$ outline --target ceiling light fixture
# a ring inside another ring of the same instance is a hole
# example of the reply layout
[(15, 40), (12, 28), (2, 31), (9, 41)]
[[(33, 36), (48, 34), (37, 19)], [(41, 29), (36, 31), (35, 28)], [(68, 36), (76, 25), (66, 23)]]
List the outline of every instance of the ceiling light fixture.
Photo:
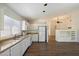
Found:
[(45, 3), (44, 6), (47, 6), (47, 3)]
[(45, 12), (44, 10), (43, 12)]

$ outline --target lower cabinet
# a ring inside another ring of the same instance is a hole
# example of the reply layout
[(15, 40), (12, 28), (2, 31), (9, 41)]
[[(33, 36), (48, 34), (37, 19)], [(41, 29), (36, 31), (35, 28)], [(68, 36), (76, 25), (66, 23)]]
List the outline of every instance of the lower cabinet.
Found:
[(56, 41), (59, 42), (78, 42), (77, 39), (77, 31), (75, 30), (56, 30)]
[(0, 56), (10, 56), (10, 49), (9, 49), (5, 51), (1, 53), (0, 52)]
[(25, 45), (25, 42), (24, 41), (20, 42), (22, 43), (22, 47), (21, 45), (22, 51), (21, 52), (22, 54), (20, 55), (23, 55), (26, 49), (27, 49)]
[(27, 38), (25, 38), (21, 43), (22, 52), (21, 50), (22, 56), (27, 48), (26, 46), (27, 40), (26, 42)]
[(22, 56), (26, 50), (31, 44), (30, 37), (28, 37), (26, 38), (22, 41), (11, 48), (11, 56)]
[(16, 44), (12, 47), (8, 49), (1, 53), (0, 52), (0, 56), (22, 56), (28, 47), (32, 44), (30, 35), (29, 37), (28, 37), (24, 39), (20, 42)]
[(11, 56), (21, 56), (22, 54), (22, 48), (23, 50), (21, 43), (21, 42), (17, 44), (12, 47), (11, 48)]
[(32, 41), (34, 42), (38, 42), (38, 34), (33, 34), (32, 37)]
[(27, 40), (28, 40), (26, 44), (28, 45), (28, 47), (32, 44), (31, 37), (28, 37)]

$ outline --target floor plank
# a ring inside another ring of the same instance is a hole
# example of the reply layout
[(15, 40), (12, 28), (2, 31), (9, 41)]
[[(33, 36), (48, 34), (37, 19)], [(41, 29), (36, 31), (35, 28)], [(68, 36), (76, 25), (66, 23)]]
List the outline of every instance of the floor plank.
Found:
[(60, 43), (55, 41), (55, 37), (53, 36), (51, 37), (49, 37), (49, 42), (47, 43), (33, 43), (32, 45), (27, 51), (24, 56), (79, 56), (79, 43), (72, 42), (71, 44), (71, 42), (65, 43)]

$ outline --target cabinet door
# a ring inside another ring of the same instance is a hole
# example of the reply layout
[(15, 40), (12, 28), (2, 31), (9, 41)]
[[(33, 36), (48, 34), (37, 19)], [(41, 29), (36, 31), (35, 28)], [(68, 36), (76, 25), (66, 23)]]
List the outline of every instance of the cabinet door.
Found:
[(29, 40), (29, 36), (26, 41), (26, 44), (27, 48), (28, 48), (30, 44)]
[(31, 37), (27, 37), (26, 42), (26, 46), (27, 48), (31, 45), (32, 41), (31, 42)]
[(34, 36), (33, 34), (31, 40), (32, 38), (32, 42), (36, 41), (34, 40)]
[(71, 37), (71, 31), (56, 31), (56, 41), (61, 42), (72, 42)]
[(21, 43), (19, 43), (17, 44), (11, 48), (11, 56), (21, 56), (22, 54), (22, 52)]
[(30, 38), (30, 46), (32, 43), (32, 36), (30, 36), (29, 40)]
[(26, 45), (26, 39), (24, 39), (21, 43), (22, 48), (21, 46), (22, 50), (22, 56), (27, 48)]
[(38, 42), (38, 34), (34, 34), (32, 37), (32, 41), (34, 42)]
[(24, 53), (31, 44), (30, 37), (25, 38), (21, 43), (22, 47), (22, 56)]
[(28, 43), (27, 41), (28, 44), (28, 48), (30, 46), (32, 42), (31, 41), (30, 35), (27, 39), (28, 39)]
[(4, 52), (0, 53), (0, 56), (10, 56), (10, 49), (6, 50)]
[(29, 44), (28, 39), (27, 37), (25, 40), (25, 46), (27, 50)]

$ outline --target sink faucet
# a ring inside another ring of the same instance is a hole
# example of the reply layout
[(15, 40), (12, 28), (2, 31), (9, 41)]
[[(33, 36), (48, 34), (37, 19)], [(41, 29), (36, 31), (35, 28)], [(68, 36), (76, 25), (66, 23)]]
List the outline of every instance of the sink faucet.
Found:
[(19, 35), (15, 34), (14, 39), (17, 39), (21, 37), (21, 35)]

